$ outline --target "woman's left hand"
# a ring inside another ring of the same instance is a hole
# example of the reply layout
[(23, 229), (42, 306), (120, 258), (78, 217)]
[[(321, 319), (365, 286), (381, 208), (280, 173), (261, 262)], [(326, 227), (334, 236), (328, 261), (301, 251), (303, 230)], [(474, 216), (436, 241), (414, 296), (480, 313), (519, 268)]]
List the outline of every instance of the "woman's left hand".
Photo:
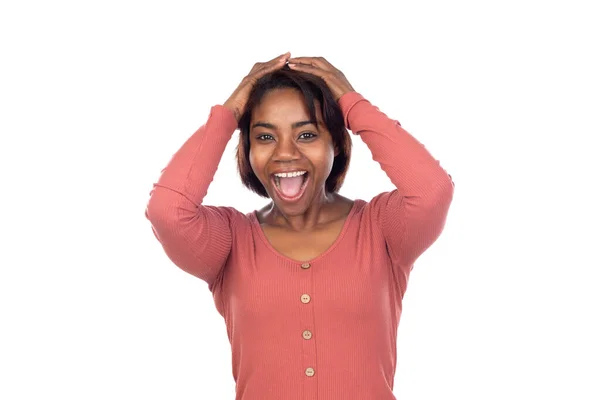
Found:
[(341, 71), (337, 69), (322, 57), (294, 57), (288, 59), (289, 67), (294, 70), (310, 73), (323, 79), (331, 90), (336, 102), (345, 94), (349, 92), (354, 92), (353, 88)]

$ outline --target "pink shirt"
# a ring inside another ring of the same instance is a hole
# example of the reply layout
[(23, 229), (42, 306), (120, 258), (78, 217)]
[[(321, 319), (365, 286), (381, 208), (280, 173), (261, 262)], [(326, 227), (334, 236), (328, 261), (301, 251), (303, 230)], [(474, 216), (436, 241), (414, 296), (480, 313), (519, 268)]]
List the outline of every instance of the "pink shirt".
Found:
[(233, 208), (201, 205), (226, 146), (237, 126), (233, 113), (221, 105), (212, 106), (208, 120), (177, 151), (154, 186), (146, 211), (154, 232), (168, 256), (178, 267), (207, 282), (218, 312), (223, 316), (232, 350), (232, 371), (236, 384), (236, 400), (392, 400), (396, 365), (396, 340), (403, 298), (414, 262), (441, 234), (453, 195), (454, 185), (451, 178), (420, 142), (358, 93), (350, 92), (339, 100), (348, 129), (361, 137), (397, 189), (377, 195), (369, 201), (356, 200), (337, 240), (321, 255), (307, 262), (296, 261), (281, 254), (270, 245), (259, 224), (255, 211), (245, 214)]

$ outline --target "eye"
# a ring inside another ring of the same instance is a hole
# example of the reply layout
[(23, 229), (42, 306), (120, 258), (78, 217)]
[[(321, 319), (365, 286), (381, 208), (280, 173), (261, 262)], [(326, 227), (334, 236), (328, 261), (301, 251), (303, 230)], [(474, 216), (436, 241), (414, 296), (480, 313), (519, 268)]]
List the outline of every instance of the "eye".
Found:
[(317, 136), (316, 134), (309, 132), (305, 132), (300, 135), (300, 138), (304, 137), (306, 139), (311, 139)]
[(267, 134), (263, 134), (256, 137), (256, 139), (260, 141), (265, 141), (271, 139), (273, 139), (272, 135)]

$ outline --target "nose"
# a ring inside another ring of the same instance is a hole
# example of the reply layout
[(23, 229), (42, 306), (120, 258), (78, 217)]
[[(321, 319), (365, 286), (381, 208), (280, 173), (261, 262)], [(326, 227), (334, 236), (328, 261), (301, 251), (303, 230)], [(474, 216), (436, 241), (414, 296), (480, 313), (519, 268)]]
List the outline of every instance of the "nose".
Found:
[(286, 138), (281, 139), (283, 140), (278, 141), (273, 154), (274, 161), (291, 161), (299, 159), (301, 156), (298, 148), (292, 139)]

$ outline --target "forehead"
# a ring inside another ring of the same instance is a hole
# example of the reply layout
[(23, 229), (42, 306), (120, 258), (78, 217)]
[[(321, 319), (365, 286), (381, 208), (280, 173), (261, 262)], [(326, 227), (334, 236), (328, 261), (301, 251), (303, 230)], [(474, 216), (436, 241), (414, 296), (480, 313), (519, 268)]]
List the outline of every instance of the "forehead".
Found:
[[(310, 119), (310, 113), (306, 106), (304, 97), (300, 91), (292, 88), (287, 88), (283, 89), (274, 89), (265, 94), (258, 105), (253, 109), (252, 116), (252, 121), (258, 120), (268, 122), (283, 121), (292, 123), (301, 120)], [(320, 109), (318, 101), (315, 101), (315, 111), (318, 120), (322, 120)]]

